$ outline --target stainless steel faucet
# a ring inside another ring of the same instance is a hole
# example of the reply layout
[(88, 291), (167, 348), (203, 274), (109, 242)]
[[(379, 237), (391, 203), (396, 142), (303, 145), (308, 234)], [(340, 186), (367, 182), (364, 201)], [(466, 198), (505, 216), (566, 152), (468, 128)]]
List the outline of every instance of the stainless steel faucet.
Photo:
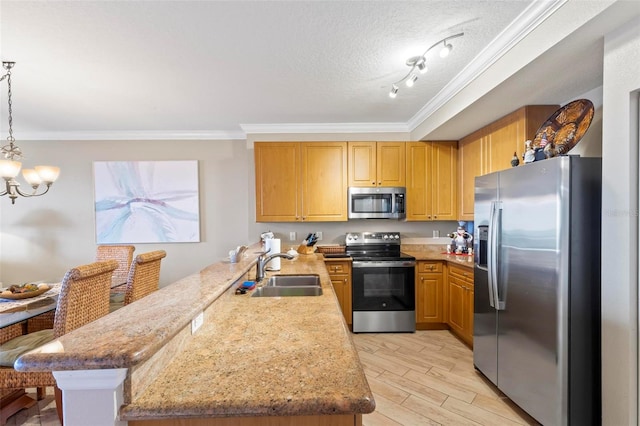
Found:
[(265, 273), (265, 268), (268, 263), (275, 258), (280, 257), (285, 258), (291, 260), (295, 257), (286, 253), (277, 253), (267, 256), (265, 255), (268, 253), (263, 253), (258, 256), (256, 267), (256, 276), (255, 281), (258, 282), (263, 281)]

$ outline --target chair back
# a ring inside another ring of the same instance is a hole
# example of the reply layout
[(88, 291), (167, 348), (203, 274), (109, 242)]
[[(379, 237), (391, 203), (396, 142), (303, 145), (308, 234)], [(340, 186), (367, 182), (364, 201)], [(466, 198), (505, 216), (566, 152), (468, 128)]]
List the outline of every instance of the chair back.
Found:
[(158, 250), (137, 255), (131, 266), (127, 282), (125, 293), (124, 305), (131, 303), (144, 297), (158, 289), (159, 283), (161, 261), (166, 255), (165, 250)]
[(54, 323), (54, 337), (57, 338), (101, 317), (109, 313), (109, 298), (112, 275), (118, 266), (118, 262), (113, 260), (102, 262), (97, 262), (72, 268), (65, 275), (63, 279), (56, 309)]
[(135, 246), (131, 245), (100, 245), (97, 247), (95, 261), (100, 261), (115, 260), (118, 262), (118, 266), (113, 275), (113, 279), (123, 284), (127, 281), (128, 276), (133, 257)]

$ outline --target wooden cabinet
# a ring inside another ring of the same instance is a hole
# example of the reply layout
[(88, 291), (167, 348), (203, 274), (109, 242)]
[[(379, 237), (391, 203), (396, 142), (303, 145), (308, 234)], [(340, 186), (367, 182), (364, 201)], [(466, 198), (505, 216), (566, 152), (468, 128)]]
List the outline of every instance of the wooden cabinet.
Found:
[(447, 323), (450, 327), (452, 331), (471, 347), (473, 346), (473, 317), (474, 295), (473, 272), (471, 269), (450, 264), (448, 266), (447, 286), (448, 290), (447, 294), (448, 300), (448, 314)]
[(348, 325), (352, 325), (352, 310), (351, 269), (351, 261), (341, 260), (325, 259), (325, 263), (327, 267), (333, 288), (343, 313), (345, 320)]
[(398, 186), (404, 187), (406, 180), (405, 173), (406, 142), (348, 142), (349, 157), (348, 178), (348, 185), (357, 187)]
[(457, 187), (457, 179), (458, 145), (457, 141), (441, 141), (437, 142), (407, 142), (407, 180), (406, 184), (407, 196), (407, 221), (443, 220), (452, 221), (458, 218)]
[(256, 222), (338, 221), (347, 221), (347, 142), (255, 142)]
[(440, 324), (445, 322), (444, 311), (444, 275), (443, 277), (444, 262), (440, 261), (418, 261), (416, 267), (416, 318), (417, 328), (425, 328), (418, 326), (422, 323), (438, 323)]
[(559, 105), (537, 105), (523, 107), (460, 140), (458, 153), (459, 161), (459, 191), (460, 195), (459, 220), (473, 220), (474, 198), (474, 178), (478, 176), (506, 169), (511, 167), (510, 162), (515, 152), (521, 162), (524, 149), (524, 142), (528, 139), (533, 139), (537, 130), (553, 112), (558, 109)]

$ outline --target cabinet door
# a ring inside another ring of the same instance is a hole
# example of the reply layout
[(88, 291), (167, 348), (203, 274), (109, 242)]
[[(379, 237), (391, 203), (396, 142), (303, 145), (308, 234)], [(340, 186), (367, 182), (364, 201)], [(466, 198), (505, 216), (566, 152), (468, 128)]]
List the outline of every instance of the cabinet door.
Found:
[(485, 173), (489, 173), (504, 170), (511, 167), (510, 161), (513, 157), (514, 152), (521, 157), (525, 141), (520, 139), (524, 133), (523, 129), (524, 123), (524, 110), (521, 109), (497, 121), (490, 126), (490, 131), (487, 142), (487, 169)]
[(459, 150), (458, 154), (459, 160), (458, 164), (459, 170), (459, 186), (460, 199), (459, 218), (462, 220), (473, 220), (474, 212), (475, 177), (485, 174), (484, 152), (483, 151), (486, 144), (486, 135), (482, 132), (477, 132), (462, 139), (459, 144)]
[(377, 142), (376, 147), (377, 167), (376, 171), (377, 181), (377, 186), (405, 187), (406, 183), (406, 142)]
[(348, 181), (349, 186), (362, 187), (373, 187), (377, 186), (376, 173), (376, 142), (348, 142)]
[(306, 142), (301, 144), (301, 162), (302, 190), (301, 194), (302, 202), (302, 221), (347, 221), (347, 142)]
[(300, 143), (291, 143), (254, 142), (255, 164), (256, 212), (256, 222), (276, 222), (300, 220), (301, 216), (301, 192), (299, 174)]
[(351, 280), (349, 275), (339, 274), (330, 275), (331, 281), (345, 319), (346, 323), (350, 325), (352, 324), (352, 314), (351, 291)]
[(443, 323), (443, 279), (442, 274), (418, 274), (417, 287), (416, 314), (418, 323), (426, 323), (430, 322)]
[(464, 334), (465, 326), (465, 291), (462, 283), (455, 278), (449, 275), (448, 280), (449, 281), (448, 286), (449, 291), (448, 294), (449, 298), (448, 305), (448, 320), (447, 322), (454, 331), (459, 335)]
[(406, 218), (408, 220), (423, 221), (430, 220), (431, 213), (430, 204), (431, 191), (429, 183), (428, 172), (429, 168), (428, 164), (429, 160), (428, 145), (426, 142), (408, 142), (406, 148), (407, 163), (406, 174), (406, 211), (407, 209)]
[(464, 333), (465, 339), (469, 345), (473, 346), (473, 330), (474, 308), (474, 290), (472, 285), (467, 285), (465, 291), (465, 307), (464, 311), (465, 315), (464, 320)]
[(431, 170), (429, 174), (430, 178), (431, 196), (431, 218), (434, 220), (456, 220), (458, 216), (457, 189), (457, 164), (458, 144), (455, 140), (446, 142), (429, 142)]
[(406, 146), (407, 166), (406, 170), (407, 204), (407, 220), (456, 220), (458, 215), (457, 196), (457, 150), (457, 141), (445, 141), (443, 142), (408, 142)]

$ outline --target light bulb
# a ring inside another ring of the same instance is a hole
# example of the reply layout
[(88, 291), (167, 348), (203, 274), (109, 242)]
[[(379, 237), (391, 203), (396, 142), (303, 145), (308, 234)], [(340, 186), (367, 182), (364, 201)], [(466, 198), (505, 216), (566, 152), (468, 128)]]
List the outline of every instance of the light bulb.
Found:
[(417, 65), (416, 65), (420, 73), (423, 74), (427, 72), (428, 70), (428, 68), (424, 60), (421, 60), (423, 61), (417, 63)]
[(445, 43), (439, 54), (440, 57), (443, 58), (447, 57), (452, 49), (452, 45), (445, 42)]
[(22, 172), (24, 178), (27, 182), (27, 183), (33, 187), (35, 187), (39, 186), (42, 181), (41, 177), (40, 176), (36, 170), (32, 169), (24, 169)]
[(407, 87), (412, 87), (417, 79), (418, 79), (418, 76), (416, 74), (412, 74), (410, 78), (405, 83)]
[(392, 84), (392, 87), (390, 92), (389, 95), (390, 98), (396, 98), (398, 90), (399, 90), (398, 86), (394, 84)]
[(14, 178), (17, 176), (20, 171), (21, 167), (21, 162), (17, 161), (7, 160), (0, 160), (0, 177), (7, 179)]
[(55, 182), (59, 175), (60, 171), (59, 167), (49, 166), (35, 166), (35, 169), (41, 179), (43, 183), (51, 183)]

